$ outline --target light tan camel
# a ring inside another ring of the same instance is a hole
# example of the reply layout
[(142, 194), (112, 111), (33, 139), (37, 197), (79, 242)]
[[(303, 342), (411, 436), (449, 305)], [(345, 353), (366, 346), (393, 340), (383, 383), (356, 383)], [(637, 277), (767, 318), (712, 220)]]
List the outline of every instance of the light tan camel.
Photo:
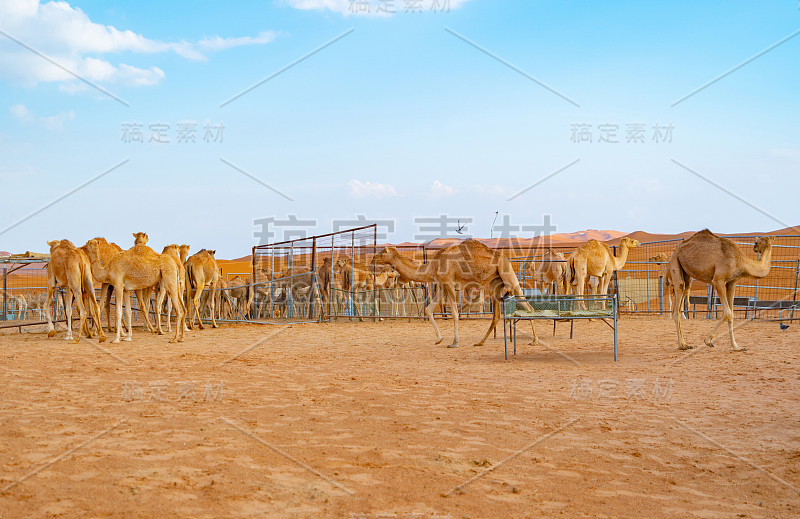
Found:
[(620, 243), (618, 255), (614, 256), (610, 247), (596, 240), (590, 240), (572, 253), (568, 259), (567, 266), (576, 295), (583, 296), (587, 277), (592, 276), (600, 278), (599, 294), (606, 294), (614, 272), (621, 269), (626, 262), (630, 248), (639, 246), (639, 241), (623, 237)]
[(571, 290), (567, 268), (567, 264), (565, 256), (551, 248), (549, 248), (544, 251), (541, 262), (534, 270), (532, 262), (527, 268), (532, 272), (531, 276), (534, 282), (542, 283), (548, 291), (542, 290), (542, 294), (548, 292), (553, 283), (555, 283), (555, 294), (569, 294)]
[[(68, 322), (66, 340), (73, 340), (75, 344), (80, 341), (81, 333), (84, 329), (88, 330), (86, 323), (86, 309), (83, 302), (88, 303), (94, 326), (98, 329), (101, 343), (107, 340), (100, 323), (100, 313), (98, 305), (94, 297), (94, 284), (89, 259), (83, 251), (77, 248), (68, 240), (57, 240), (48, 242), (50, 249), (50, 260), (47, 265), (48, 279), (47, 301), (45, 307), (48, 324), (48, 337), (54, 337), (55, 331), (52, 320), (52, 307), (54, 291), (59, 287), (67, 286), (67, 294), (65, 309)], [(72, 324), (72, 309), (73, 297), (78, 308), (80, 319), (80, 324), (77, 334), (73, 339)]]
[[(200, 330), (204, 329), (201, 313), (198, 304), (203, 290), (208, 283), (211, 293), (215, 294), (218, 280), (220, 275), (218, 267), (214, 257), (215, 251), (203, 249), (188, 258), (185, 265), (186, 273), (186, 305), (188, 316), (187, 324), (190, 330), (193, 326), (192, 304), (196, 313)], [(212, 324), (212, 328), (217, 328), (216, 318), (214, 314), (215, 306), (215, 297), (209, 298)], [(195, 293), (192, 299), (191, 292), (194, 287)]]
[[(96, 276), (94, 276), (95, 281), (101, 282), (100, 305), (101, 313), (104, 309), (107, 319), (109, 333), (114, 331), (110, 312), (111, 296), (113, 292), (113, 287), (108, 279)], [(102, 263), (106, 264), (116, 255), (122, 252), (122, 248), (113, 242), (109, 242), (103, 237), (96, 237), (99, 248), (99, 257)], [(143, 309), (149, 308), (149, 296), (150, 290), (136, 290), (136, 296)], [(149, 330), (155, 332), (155, 328), (151, 323), (149, 317), (149, 311), (144, 311), (145, 322)], [(135, 242), (142, 239), (136, 235), (143, 235), (146, 242), (147, 235), (143, 233), (134, 233)], [(88, 242), (79, 248), (84, 251), (88, 255)], [(122, 301), (120, 298), (118, 302), (120, 305)]]
[(670, 293), (671, 283), (669, 272), (669, 263), (670, 255), (664, 252), (661, 252), (647, 260), (651, 262), (659, 263), (659, 276), (662, 281), (662, 293), (664, 298), (668, 303), (668, 310), (671, 314), (672, 308), (672, 294)]
[[(117, 318), (115, 343), (120, 342), (123, 307), (123, 300), (126, 307), (127, 325), (128, 331), (124, 340), (132, 341), (132, 308), (130, 302), (130, 291), (148, 289), (159, 283), (160, 287), (155, 307), (161, 309), (165, 293), (174, 300), (180, 299), (177, 265), (171, 257), (157, 253), (145, 245), (139, 244), (115, 256), (105, 265), (99, 258), (99, 243), (91, 239), (87, 245), (91, 262), (92, 273), (110, 279), (115, 291), (117, 300)], [(181, 305), (176, 305), (177, 319), (178, 320), (175, 335), (169, 342), (183, 342), (185, 314)], [(158, 335), (163, 334), (159, 318), (158, 323)]]
[[(454, 341), (449, 347), (458, 347), (458, 302), (456, 294), (456, 284), (480, 286), (488, 285), (490, 293), (494, 301), (494, 310), (491, 324), (485, 335), (475, 346), (481, 345), (495, 328), (501, 313), (503, 290), (518, 297), (523, 295), (516, 275), (508, 259), (500, 253), (475, 240), (469, 239), (458, 244), (439, 250), (428, 263), (424, 264), (403, 256), (393, 247), (387, 247), (374, 256), (372, 262), (379, 264), (391, 264), (403, 279), (435, 283), (438, 288), (425, 310), (437, 336), (437, 345), (443, 338), (434, 320), (433, 311), (443, 296), (450, 301), (450, 310), (454, 320)], [(539, 343), (532, 319), (533, 344)], [(529, 311), (533, 311), (532, 306), (525, 301), (519, 303)]]
[(772, 245), (775, 237), (769, 236), (756, 238), (753, 250), (761, 255), (759, 260), (748, 258), (733, 241), (713, 234), (708, 229), (704, 229), (678, 245), (669, 262), (671, 281), (675, 291), (672, 314), (676, 325), (680, 350), (692, 348), (684, 340), (680, 323), (680, 309), (689, 292), (692, 278), (713, 285), (723, 307), (723, 315), (712, 332), (704, 341), (706, 345), (711, 346), (713, 338), (724, 322), (728, 323), (731, 344), (734, 351), (745, 351), (735, 342), (733, 326), (733, 306), (736, 283), (742, 277), (762, 278), (768, 276), (771, 266)]
[[(171, 333), (171, 319), (173, 304), (177, 304), (184, 305), (184, 300), (186, 287), (184, 262), (188, 253), (189, 245), (185, 245), (170, 244), (163, 248), (162, 253), (171, 257), (178, 267), (179, 284), (178, 289), (182, 298), (173, 303), (172, 298), (168, 297), (166, 303), (166, 315), (167, 331)], [(159, 322), (161, 318), (161, 308), (159, 308), (158, 315)], [(184, 306), (184, 313), (187, 311)]]

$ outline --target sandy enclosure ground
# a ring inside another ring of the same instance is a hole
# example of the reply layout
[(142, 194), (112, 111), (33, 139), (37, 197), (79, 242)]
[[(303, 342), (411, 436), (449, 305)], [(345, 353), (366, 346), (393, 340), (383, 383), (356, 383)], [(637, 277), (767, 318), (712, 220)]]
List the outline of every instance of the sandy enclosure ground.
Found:
[[(37, 333), (0, 335), (0, 517), (343, 517), (347, 518), (578, 517), (799, 517), (800, 508), (800, 324), (781, 332), (776, 322), (749, 323), (737, 329), (737, 340), (750, 351), (732, 354), (727, 337), (687, 354), (678, 351), (672, 321), (662, 317), (627, 317), (620, 322), (620, 362), (612, 362), (612, 333), (603, 322), (577, 322), (575, 339), (568, 339), (568, 324), (560, 324), (555, 338), (549, 321), (538, 326), (547, 347), (523, 346), (515, 359), (504, 361), (502, 335), (480, 347), (470, 346), (488, 326), (486, 321), (462, 321), (462, 346), (456, 350), (434, 345), (429, 323), (379, 322), (271, 326), (241, 325), (189, 332), (182, 344), (137, 330), (132, 343), (102, 345), (87, 339), (76, 345)], [(713, 323), (699, 319), (684, 322), (690, 343), (698, 344)], [(445, 344), (451, 339), (452, 322), (442, 322)]]

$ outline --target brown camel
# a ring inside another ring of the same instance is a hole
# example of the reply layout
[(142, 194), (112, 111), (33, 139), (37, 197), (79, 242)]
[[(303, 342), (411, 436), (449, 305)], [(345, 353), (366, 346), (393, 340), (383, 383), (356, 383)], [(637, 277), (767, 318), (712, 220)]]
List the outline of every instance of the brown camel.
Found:
[[(86, 310), (84, 302), (88, 303), (93, 322), (93, 326), (97, 327), (101, 342), (107, 340), (100, 323), (100, 311), (94, 296), (94, 281), (88, 256), (68, 240), (56, 240), (48, 242), (50, 249), (50, 260), (47, 265), (48, 279), (47, 301), (45, 307), (48, 324), (48, 337), (54, 337), (55, 331), (52, 320), (52, 307), (54, 291), (59, 287), (67, 286), (67, 294), (65, 308), (68, 322), (66, 340), (72, 340), (76, 343), (80, 342), (81, 332), (86, 328)], [(72, 325), (72, 307), (73, 297), (78, 308), (80, 319), (80, 324), (77, 335), (73, 338)]]
[(630, 248), (639, 246), (639, 241), (623, 237), (620, 243), (618, 256), (614, 256), (610, 247), (595, 240), (590, 240), (572, 253), (568, 259), (567, 266), (576, 295), (583, 296), (587, 277), (592, 276), (600, 279), (599, 294), (606, 294), (614, 272), (621, 269), (626, 262)]
[[(549, 290), (553, 283), (555, 283), (555, 294), (569, 294), (571, 286), (569, 282), (566, 259), (563, 254), (548, 247), (543, 254), (542, 259), (537, 268), (533, 269), (533, 263), (529, 264), (528, 269), (533, 271), (531, 275), (534, 282), (538, 282), (543, 283), (544, 287)], [(547, 293), (544, 289), (541, 293)]]
[[(203, 290), (208, 283), (211, 293), (215, 294), (218, 280), (220, 275), (218, 267), (214, 257), (215, 251), (203, 249), (188, 258), (185, 265), (186, 273), (186, 306), (188, 314), (188, 327), (192, 330), (193, 322), (192, 304), (196, 313), (200, 330), (204, 329), (201, 313), (198, 304)], [(209, 297), (212, 328), (218, 327), (214, 313), (215, 307), (215, 297)], [(194, 297), (190, 296), (193, 287), (195, 291)]]
[[(450, 301), (450, 310), (454, 320), (454, 341), (449, 347), (458, 347), (458, 302), (456, 294), (456, 283), (465, 287), (489, 285), (490, 293), (494, 301), (492, 322), (485, 335), (475, 346), (481, 345), (495, 328), (500, 317), (504, 290), (516, 296), (524, 295), (509, 260), (500, 253), (475, 240), (469, 239), (458, 244), (439, 250), (429, 263), (423, 264), (403, 256), (393, 247), (387, 247), (374, 256), (372, 262), (379, 264), (390, 264), (397, 270), (401, 278), (416, 281), (436, 283), (437, 289), (431, 301), (425, 310), (437, 336), (437, 345), (443, 338), (434, 320), (433, 311), (443, 296)], [(539, 343), (532, 319), (533, 344)], [(525, 301), (519, 302), (530, 312), (534, 309)]]
[(714, 235), (708, 229), (704, 229), (678, 245), (669, 262), (670, 277), (675, 292), (672, 312), (678, 335), (679, 349), (683, 350), (692, 348), (684, 340), (680, 323), (680, 307), (688, 295), (692, 278), (713, 285), (723, 306), (723, 315), (712, 332), (704, 341), (706, 345), (711, 346), (713, 338), (724, 322), (728, 323), (731, 344), (734, 351), (745, 351), (735, 343), (733, 325), (733, 305), (736, 283), (742, 277), (764, 278), (768, 275), (771, 266), (772, 244), (775, 238), (771, 236), (756, 238), (753, 250), (761, 255), (759, 260), (748, 258), (733, 241)]
[[(124, 300), (127, 311), (127, 335), (124, 340), (132, 341), (132, 308), (130, 302), (130, 291), (148, 289), (160, 283), (156, 307), (161, 309), (165, 293), (175, 301), (180, 299), (178, 275), (178, 267), (170, 256), (157, 253), (145, 245), (139, 244), (115, 256), (106, 264), (99, 260), (99, 243), (91, 239), (87, 245), (93, 273), (100, 277), (108, 277), (114, 287), (117, 299), (117, 320), (115, 344), (120, 341)], [(182, 342), (185, 317), (182, 305), (176, 305), (178, 323), (174, 338), (169, 342)], [(158, 323), (158, 335), (163, 334), (159, 318)]]

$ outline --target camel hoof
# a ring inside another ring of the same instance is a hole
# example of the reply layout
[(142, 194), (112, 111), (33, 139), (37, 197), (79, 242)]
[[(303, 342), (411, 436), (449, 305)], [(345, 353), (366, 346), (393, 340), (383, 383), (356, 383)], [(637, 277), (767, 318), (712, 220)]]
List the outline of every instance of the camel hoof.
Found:
[(693, 346), (685, 345), (680, 345), (679, 348), (679, 350), (688, 350), (693, 349)]
[(452, 343), (452, 344), (447, 346), (447, 348), (456, 348), (458, 347), (458, 343)]
[(476, 347), (483, 346), (484, 344), (484, 342), (478, 342), (480, 343), (476, 343), (472, 346)]
[(78, 337), (71, 341), (72, 344), (79, 344), (80, 340), (80, 337)]
[(214, 325), (213, 323), (212, 328), (218, 328), (219, 326), (215, 324)]
[(162, 335), (166, 334), (162, 331), (158, 331), (157, 333), (156, 331), (157, 335)]
[(179, 342), (178, 340), (173, 338), (174, 339), (169, 340), (169, 343), (175, 343)]
[(713, 346), (713, 342), (711, 338), (707, 338), (703, 340), (706, 346)]
[(107, 338), (105, 336), (101, 336), (99, 339), (99, 343), (101, 343), (105, 342)]
[(440, 344), (443, 340), (443, 338), (441, 338), (435, 342), (435, 346), (436, 345)]
[(732, 351), (737, 352), (746, 352), (747, 350), (747, 348), (741, 347), (734, 347), (732, 350)]
[(127, 342), (131, 342), (132, 340), (132, 338), (130, 337), (125, 337), (123, 340)]
[(54, 337), (56, 333), (55, 330), (51, 330), (49, 331), (48, 332), (48, 338), (50, 338)]
[(117, 338), (110, 342), (116, 344), (120, 343), (120, 340)]

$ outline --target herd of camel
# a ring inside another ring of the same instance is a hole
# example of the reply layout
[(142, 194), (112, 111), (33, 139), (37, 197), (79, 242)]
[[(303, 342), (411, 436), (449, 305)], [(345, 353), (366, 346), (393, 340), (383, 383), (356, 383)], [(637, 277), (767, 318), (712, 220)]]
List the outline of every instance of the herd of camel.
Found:
[[(162, 335), (161, 310), (166, 298), (177, 314), (176, 333), (170, 342), (183, 342), (184, 331), (193, 327), (193, 311), (199, 326), (203, 328), (201, 308), (208, 305), (212, 326), (216, 328), (215, 307), (222, 298), (207, 295), (226, 287), (241, 304), (240, 311), (248, 315), (262, 285), (236, 277), (225, 286), (212, 251), (204, 249), (188, 257), (188, 245), (167, 245), (159, 254), (148, 246), (146, 233), (134, 233), (134, 246), (126, 250), (101, 238), (94, 238), (78, 249), (68, 239), (49, 242), (51, 258), (48, 266), (47, 317), (49, 338), (55, 335), (51, 313), (54, 291), (65, 286), (67, 298), (65, 308), (70, 309), (74, 300), (80, 316), (79, 332), (73, 337), (71, 311), (67, 311), (68, 326), (66, 339), (78, 342), (82, 333), (92, 338), (97, 331), (101, 343), (106, 339), (100, 319), (100, 306), (105, 308), (111, 334), (110, 296), (113, 290), (116, 298), (116, 342), (120, 342), (123, 326), (128, 330), (124, 340), (131, 341), (132, 332), (130, 295), (133, 291), (144, 305), (145, 322), (150, 330)], [(349, 258), (337, 261), (339, 278), (335, 280), (332, 258), (325, 258), (315, 271), (308, 267), (300, 267), (271, 275), (264, 271), (258, 273), (279, 283), (284, 295), (297, 289), (308, 291), (318, 285), (323, 308), (332, 285), (347, 292), (359, 287), (402, 286), (429, 283), (435, 286), (425, 311), (440, 344), (443, 338), (434, 319), (434, 311), (439, 304), (448, 304), (454, 323), (454, 339), (450, 347), (457, 347), (459, 339), (458, 291), (471, 288), (487, 291), (494, 303), (491, 325), (477, 345), (482, 345), (495, 328), (501, 316), (501, 301), (508, 295), (523, 297), (521, 286), (508, 258), (478, 241), (470, 239), (437, 251), (429, 262), (423, 263), (403, 255), (395, 247), (386, 247), (372, 257), (373, 267), (354, 265)], [(727, 322), (733, 351), (741, 351), (733, 336), (733, 303), (736, 284), (741, 277), (763, 278), (769, 273), (774, 237), (757, 237), (753, 248), (759, 259), (748, 258), (733, 241), (716, 235), (705, 229), (680, 242), (672, 253), (651, 259), (664, 262), (663, 273), (666, 285), (672, 287), (672, 314), (676, 327), (680, 349), (690, 349), (682, 334), (680, 309), (687, 298), (692, 278), (710, 284), (716, 290), (723, 307), (722, 317), (704, 342), (709, 346), (721, 326)], [(606, 294), (615, 271), (624, 267), (630, 249), (640, 245), (635, 239), (622, 238), (616, 255), (606, 244), (591, 239), (567, 256), (549, 249), (533, 273), (534, 280), (557, 286), (558, 293), (582, 296), (588, 287), (591, 292)], [(148, 304), (154, 290), (156, 294), (156, 325), (150, 324)], [(100, 305), (94, 297), (94, 282), (102, 283)], [(532, 306), (523, 299), (517, 302), (525, 310), (533, 312)], [(533, 345), (539, 343), (532, 320)], [(170, 328), (171, 307), (167, 309), (167, 323)], [(87, 311), (92, 317), (92, 327), (87, 325)], [(123, 303), (128, 321), (123, 325)]]

